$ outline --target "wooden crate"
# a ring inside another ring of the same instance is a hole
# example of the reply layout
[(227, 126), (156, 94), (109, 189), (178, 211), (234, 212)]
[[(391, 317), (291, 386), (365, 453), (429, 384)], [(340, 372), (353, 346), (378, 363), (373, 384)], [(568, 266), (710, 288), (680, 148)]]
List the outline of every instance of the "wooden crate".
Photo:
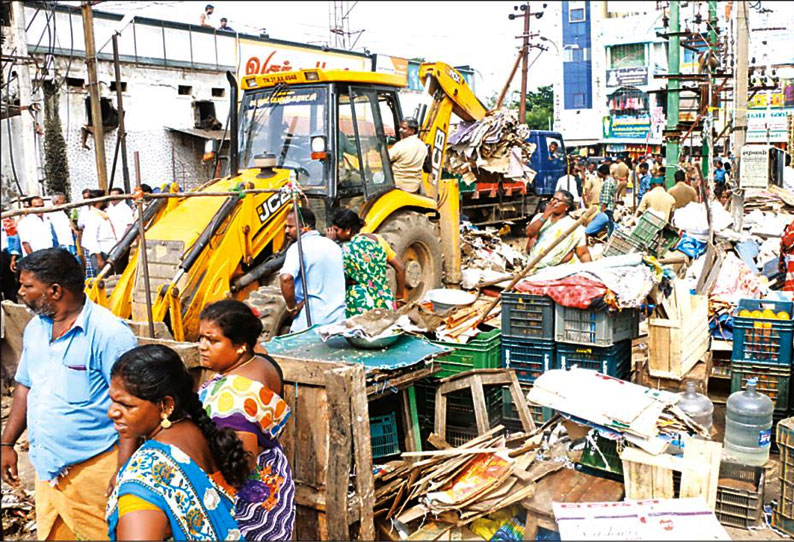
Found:
[(635, 448), (627, 447), (620, 453), (624, 474), (625, 498), (629, 500), (652, 499), (674, 499), (674, 488), (673, 477), (674, 471), (681, 472), (681, 481), (679, 498), (702, 497), (707, 503), (711, 510), (715, 510), (722, 449), (721, 443), (689, 437), (684, 437), (684, 458), (663, 454), (655, 456)]
[(649, 355), (648, 372), (654, 377), (678, 380), (682, 380), (698, 362), (708, 350), (710, 338), (708, 323), (708, 296), (691, 296), (680, 281), (676, 281), (673, 294), (661, 303), (668, 318), (650, 318), (648, 324), (648, 336)]
[(704, 395), (708, 395), (708, 383), (712, 368), (712, 363), (713, 357), (710, 351), (704, 354), (699, 362), (681, 379), (662, 378), (653, 376), (649, 372), (647, 359), (639, 361), (634, 373), (633, 382), (640, 385), (659, 390), (664, 390), (673, 392), (686, 391), (686, 381), (693, 380), (696, 384), (696, 390)]

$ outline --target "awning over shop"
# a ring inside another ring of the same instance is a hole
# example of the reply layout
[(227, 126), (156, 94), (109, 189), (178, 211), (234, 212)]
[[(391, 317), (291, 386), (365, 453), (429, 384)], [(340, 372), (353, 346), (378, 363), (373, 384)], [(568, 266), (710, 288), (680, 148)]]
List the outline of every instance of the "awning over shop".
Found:
[(180, 132), (186, 134), (203, 139), (212, 140), (217, 140), (224, 139), (225, 142), (231, 139), (228, 130), (224, 138), (224, 130), (206, 130), (194, 128), (182, 128), (165, 126), (165, 128), (170, 131)]

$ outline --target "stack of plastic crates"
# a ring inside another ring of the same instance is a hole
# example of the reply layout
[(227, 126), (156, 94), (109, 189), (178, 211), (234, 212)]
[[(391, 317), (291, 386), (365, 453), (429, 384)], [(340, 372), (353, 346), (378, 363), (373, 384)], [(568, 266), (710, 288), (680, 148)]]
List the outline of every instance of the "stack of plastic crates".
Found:
[[(502, 388), (502, 425), (510, 432), (518, 432), (525, 431), (521, 423), (517, 407), (513, 402), (512, 394), (508, 385)], [(537, 428), (550, 419), (553, 413), (552, 409), (535, 405), (528, 403), (530, 414)], [(522, 386), (522, 393), (525, 397), (531, 387)]]
[(461, 344), (436, 341), (430, 341), (437, 345), (451, 348), (454, 350), (448, 354), (437, 357), (434, 362), (441, 365), (441, 370), (434, 375), (440, 379), (473, 369), (494, 369), (499, 368), (500, 362), (501, 332), (498, 328), (487, 332), (481, 332), (476, 337), (465, 344)]
[(787, 418), (777, 423), (776, 436), (780, 451), (780, 495), (777, 507), (773, 510), (772, 519), (772, 526), (794, 537), (794, 418)]
[(631, 338), (606, 347), (601, 347), (561, 343), (557, 343), (555, 366), (562, 369), (569, 369), (575, 366), (584, 369), (590, 369), (623, 380), (630, 379), (632, 353)]
[(720, 466), (719, 483), (717, 490), (715, 514), (720, 522), (726, 526), (747, 529), (758, 524), (763, 510), (765, 477), (764, 467), (746, 465), (739, 463), (723, 461)]
[[(770, 397), (775, 405), (773, 420), (777, 422), (786, 417), (793, 405), (791, 399), (791, 380), (792, 348), (794, 340), (794, 321), (791, 316), (794, 311), (794, 303), (786, 301), (747, 299), (741, 299), (738, 304), (734, 317), (733, 346), (731, 360), (731, 393), (745, 389), (747, 380), (754, 377), (758, 379), (757, 391)], [(773, 441), (772, 451), (778, 449)]]

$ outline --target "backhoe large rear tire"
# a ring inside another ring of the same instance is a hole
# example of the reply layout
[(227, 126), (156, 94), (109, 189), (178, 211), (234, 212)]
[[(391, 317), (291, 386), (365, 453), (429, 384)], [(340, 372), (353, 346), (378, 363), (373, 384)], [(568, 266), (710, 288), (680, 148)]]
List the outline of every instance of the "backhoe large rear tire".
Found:
[[(442, 262), (442, 249), (437, 226), (432, 223), (425, 215), (412, 211), (404, 211), (395, 214), (384, 222), (380, 227), (377, 232), (385, 238), (402, 261), (406, 271), (406, 301), (420, 301), (429, 290), (437, 287), (441, 284), (443, 271)], [(391, 268), (389, 274), (393, 292), (396, 285)]]
[(292, 318), (288, 311), (282, 294), (279, 287), (275, 286), (264, 286), (251, 293), (246, 301), (251, 307), (256, 308), (259, 313), (263, 326), (263, 333), (260, 340), (263, 342), (268, 341), (273, 338), (288, 333), (292, 320)]

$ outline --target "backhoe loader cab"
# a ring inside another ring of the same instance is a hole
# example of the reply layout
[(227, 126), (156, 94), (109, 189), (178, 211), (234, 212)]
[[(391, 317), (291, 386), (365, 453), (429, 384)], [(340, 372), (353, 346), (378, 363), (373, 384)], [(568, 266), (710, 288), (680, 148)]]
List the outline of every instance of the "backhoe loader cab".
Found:
[[(231, 90), (229, 176), (206, 183), (196, 192), (225, 192), (243, 189), (280, 189), (295, 181), (304, 195), (303, 202), (315, 212), (322, 233), (336, 208), (354, 208), (366, 220), (364, 231), (382, 234), (402, 260), (406, 270), (406, 296), (415, 301), (446, 279), (453, 282), (460, 280), (459, 228), (459, 194), (456, 180), (440, 178), (451, 112), (467, 120), (481, 118), (486, 112), (459, 74), (446, 64), (423, 64), (420, 72), (434, 101), (419, 135), (431, 152), (432, 172), (423, 174), (423, 195), (396, 190), (387, 147), (396, 140), (402, 115), (398, 94), (405, 81), (394, 75), (336, 70), (306, 70), (284, 73), (245, 76), (240, 83), (244, 95), (238, 100), (238, 82), (227, 72)], [(160, 330), (167, 329), (176, 340), (197, 340), (200, 309), (212, 302), (229, 296), (246, 301), (260, 311), (267, 338), (285, 332), (289, 317), (276, 280), (285, 254), (284, 229), (291, 196), (286, 191), (235, 196), (193, 196), (152, 203), (145, 235), (153, 319)], [(107, 299), (100, 279), (88, 281), (87, 292), (92, 300), (107, 305), (118, 316), (141, 323), (147, 320), (145, 272), (137, 250)], [(108, 257), (113, 262), (131, 247), (137, 233), (130, 231)]]

